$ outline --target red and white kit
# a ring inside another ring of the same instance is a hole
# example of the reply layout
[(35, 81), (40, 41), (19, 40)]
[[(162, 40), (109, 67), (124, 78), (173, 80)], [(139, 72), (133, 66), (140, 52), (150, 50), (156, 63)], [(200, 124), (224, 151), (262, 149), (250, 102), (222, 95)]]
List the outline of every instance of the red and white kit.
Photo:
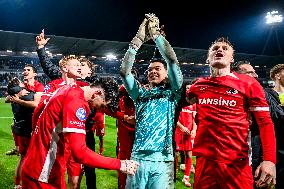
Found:
[(89, 112), (89, 106), (84, 97), (84, 93), (81, 88), (77, 87), (64, 86), (49, 100), (39, 118), (32, 136), (31, 143), (22, 167), (23, 188), (36, 188), (40, 186), (44, 188), (66, 188), (65, 183), (65, 178), (66, 162), (72, 152), (75, 158), (75, 160), (91, 167), (113, 169), (120, 170), (120, 161), (98, 155), (86, 147), (85, 138), (85, 122)]
[[(196, 114), (196, 106), (194, 103), (193, 105), (187, 106), (183, 108), (182, 109), (180, 113), (178, 121), (185, 127), (190, 131), (193, 129), (194, 117), (193, 115)], [(176, 150), (179, 151), (191, 151), (192, 149), (191, 135), (188, 135), (181, 131), (179, 127), (176, 127), (175, 136), (176, 146)]]
[[(275, 142), (275, 138), (273, 124), (270, 117), (268, 105), (266, 101), (264, 92), (257, 80), (249, 76), (242, 74), (232, 73), (234, 74), (220, 77), (214, 77), (202, 78), (192, 85), (187, 95), (189, 98), (196, 97), (198, 113), (197, 118), (198, 127), (193, 150), (193, 155), (197, 156), (196, 172), (194, 184), (196, 188), (207, 188), (209, 187), (214, 188), (214, 183), (224, 185), (230, 188), (252, 188), (253, 179), (251, 174), (250, 159), (251, 155), (250, 142), (249, 121), (248, 116), (250, 111), (254, 114), (259, 128), (263, 146), (263, 159), (275, 163), (276, 159)], [(237, 168), (242, 174), (235, 175), (234, 172)], [(214, 167), (222, 167), (221, 171), (216, 172)]]

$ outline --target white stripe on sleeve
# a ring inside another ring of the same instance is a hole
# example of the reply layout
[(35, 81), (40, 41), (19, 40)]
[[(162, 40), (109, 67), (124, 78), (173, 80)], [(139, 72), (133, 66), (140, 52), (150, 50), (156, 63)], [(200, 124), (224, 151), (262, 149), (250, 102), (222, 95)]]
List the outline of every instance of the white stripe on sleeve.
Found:
[(269, 111), (269, 107), (250, 107), (249, 110), (252, 111)]
[(63, 132), (65, 133), (68, 132), (79, 133), (86, 134), (86, 133), (85, 129), (71, 128), (63, 128)]

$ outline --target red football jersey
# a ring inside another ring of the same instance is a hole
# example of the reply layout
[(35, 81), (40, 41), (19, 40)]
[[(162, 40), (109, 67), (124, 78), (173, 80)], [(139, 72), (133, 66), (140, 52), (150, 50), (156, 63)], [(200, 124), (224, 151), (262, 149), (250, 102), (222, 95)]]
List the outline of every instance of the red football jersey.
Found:
[(45, 86), (45, 91), (43, 92), (47, 93), (51, 93), (55, 91), (57, 90), (55, 89), (57, 89), (67, 84), (66, 83), (62, 78), (54, 80), (53, 80), (50, 82)]
[[(198, 127), (193, 150), (193, 155), (229, 163), (241, 161), (248, 161), (249, 159), (250, 144), (249, 127), (248, 115), (249, 111), (265, 112), (269, 120), (267, 122), (269, 127), (273, 127), (269, 114), (269, 108), (265, 98), (265, 95), (263, 90), (259, 83), (253, 78), (244, 74), (235, 74), (219, 77), (214, 77), (202, 78), (192, 85), (187, 95), (189, 98), (196, 97), (197, 101), (197, 119)], [(261, 124), (259, 120), (257, 124)], [(272, 149), (269, 153), (273, 153)]]
[(44, 109), (48, 101), (51, 97), (52, 96), (54, 96), (57, 91), (55, 91), (61, 87), (65, 86), (66, 83), (62, 78), (60, 79), (53, 80), (47, 84), (44, 88), (44, 92), (41, 97), (40, 101), (37, 107), (35, 108), (32, 119), (32, 129), (33, 131), (36, 125), (40, 115)]
[(36, 80), (34, 82), (34, 86), (28, 85), (25, 81), (24, 83), (25, 87), (29, 90), (35, 92), (43, 92), (44, 91), (44, 87), (42, 83), (41, 83)]
[[(194, 105), (187, 106), (183, 108), (182, 109), (180, 113), (178, 121), (184, 126), (188, 128), (191, 132), (193, 125), (194, 119), (193, 114), (196, 113), (196, 104), (192, 104)], [(176, 126), (176, 133), (179, 134), (183, 134), (183, 133), (178, 126), (177, 128)]]
[[(64, 176), (66, 164), (65, 160), (69, 154), (64, 153), (64, 140), (63, 133), (66, 132), (85, 133), (85, 121), (89, 111), (88, 104), (84, 99), (84, 92), (78, 87), (73, 88), (69, 86), (64, 86), (58, 90), (58, 91), (49, 101), (40, 115), (33, 133), (31, 141), (23, 166), (23, 172), (28, 172), (30, 177), (39, 181), (47, 183), (51, 182), (56, 186), (60, 187), (62, 181), (65, 181)], [(68, 95), (68, 93), (72, 93), (72, 95)], [(64, 119), (62, 121), (62, 115)]]
[[(53, 80), (47, 84), (44, 88), (44, 93), (41, 97), (40, 101), (38, 105), (35, 109), (33, 114), (32, 123), (32, 127), (34, 130), (34, 128), (39, 116), (50, 98), (50, 97), (56, 95), (53, 93), (56, 93), (56, 90), (66, 85), (66, 82), (61, 78), (59, 79)], [(77, 81), (76, 84), (81, 87), (82, 86), (88, 86), (88, 83), (81, 81)], [(71, 85), (74, 87), (77, 86), (75, 85)]]
[[(62, 78), (59, 79), (53, 80), (46, 85), (44, 89), (44, 92), (47, 93), (52, 93), (58, 89), (59, 88), (67, 84), (66, 83)], [(89, 84), (85, 82), (81, 81), (76, 81), (76, 84), (81, 87), (86, 86), (90, 85)]]
[(89, 83), (83, 81), (77, 80), (76, 83), (79, 87), (89, 86)]
[(96, 132), (96, 136), (104, 136), (105, 134), (105, 116), (104, 112), (101, 112), (97, 111), (95, 115), (92, 119), (94, 120), (94, 124), (93, 127)]
[[(123, 122), (123, 117), (117, 119), (118, 133), (119, 150), (124, 153), (125, 153), (129, 152), (129, 156), (130, 155), (132, 147), (133, 147), (134, 137), (135, 125), (132, 125), (124, 121)], [(133, 100), (129, 97), (127, 92), (123, 85), (120, 88), (120, 92), (122, 95), (119, 101), (119, 110), (122, 115), (135, 116), (135, 106)]]

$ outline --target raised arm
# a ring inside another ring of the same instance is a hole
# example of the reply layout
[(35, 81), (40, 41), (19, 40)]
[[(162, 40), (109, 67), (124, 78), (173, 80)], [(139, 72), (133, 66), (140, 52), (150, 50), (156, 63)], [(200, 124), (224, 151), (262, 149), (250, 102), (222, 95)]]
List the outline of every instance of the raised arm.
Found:
[(147, 14), (146, 17), (147, 17), (149, 21), (148, 26), (149, 33), (151, 37), (156, 44), (160, 52), (160, 53), (167, 63), (168, 74), (168, 78), (170, 83), (173, 90), (178, 90), (181, 88), (183, 80), (182, 73), (180, 69), (178, 61), (175, 53), (173, 49), (169, 43), (161, 33), (161, 31), (159, 27), (159, 19), (153, 14)]
[(137, 97), (138, 93), (138, 85), (132, 73), (131, 72), (132, 67), (135, 60), (136, 51), (130, 44), (130, 46), (125, 55), (122, 62), (120, 70), (120, 74), (125, 87), (129, 94), (133, 97)]
[(49, 57), (48, 56), (45, 50), (45, 46), (48, 42), (50, 38), (46, 38), (45, 40), (44, 34), (44, 30), (43, 29), (40, 35), (36, 37), (37, 49), (37, 51), (41, 66), (45, 74), (52, 80), (53, 80), (61, 78), (61, 74), (60, 69), (57, 65), (53, 64)]
[(122, 62), (120, 70), (120, 74), (122, 78), (125, 87), (132, 98), (132, 99), (136, 99), (138, 95), (139, 86), (133, 75), (131, 74), (131, 70), (133, 66), (133, 64), (135, 60), (135, 56), (137, 52), (143, 43), (147, 41), (146, 30), (147, 19), (145, 18), (142, 23), (139, 27), (139, 29), (137, 33), (130, 43), (129, 48), (126, 53)]

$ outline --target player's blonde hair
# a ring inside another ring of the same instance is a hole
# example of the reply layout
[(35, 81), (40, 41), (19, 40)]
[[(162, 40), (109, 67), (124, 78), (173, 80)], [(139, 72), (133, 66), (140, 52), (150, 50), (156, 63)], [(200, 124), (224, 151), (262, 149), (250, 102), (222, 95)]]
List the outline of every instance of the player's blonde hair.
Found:
[(83, 67), (86, 63), (88, 66), (92, 71), (93, 72), (94, 72), (97, 65), (92, 63), (88, 58), (80, 58), (80, 60), (79, 60)]
[(65, 65), (66, 66), (68, 61), (71, 60), (76, 60), (80, 61), (80, 58), (78, 56), (72, 55), (67, 55), (69, 56), (65, 56), (62, 58), (61, 59), (59, 62), (59, 66), (62, 71), (62, 69)]
[(284, 71), (284, 64), (277, 64), (277, 65), (273, 67), (270, 71), (270, 77), (272, 80), (276, 80), (275, 75), (276, 77), (276, 74), (280, 73), (283, 69)]

